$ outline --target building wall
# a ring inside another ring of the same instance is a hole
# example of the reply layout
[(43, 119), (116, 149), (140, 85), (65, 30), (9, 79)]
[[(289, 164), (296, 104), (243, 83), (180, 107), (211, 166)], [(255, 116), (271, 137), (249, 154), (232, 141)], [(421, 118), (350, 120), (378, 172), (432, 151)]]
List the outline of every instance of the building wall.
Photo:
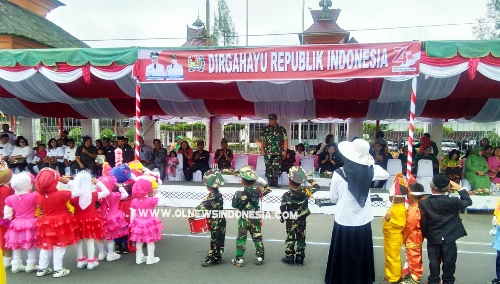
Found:
[(51, 0), (9, 0), (9, 2), (13, 3), (28, 10), (37, 14), (42, 17), (44, 17), (51, 11), (59, 6), (58, 4)]
[(44, 45), (18, 36), (6, 35), (0, 35), (0, 49), (20, 49), (41, 48), (46, 48), (48, 47)]

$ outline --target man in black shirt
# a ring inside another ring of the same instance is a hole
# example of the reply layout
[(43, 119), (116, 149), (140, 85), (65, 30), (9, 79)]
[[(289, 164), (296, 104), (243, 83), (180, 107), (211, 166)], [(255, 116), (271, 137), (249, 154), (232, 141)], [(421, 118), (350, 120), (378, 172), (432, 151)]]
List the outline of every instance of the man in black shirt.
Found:
[(202, 141), (198, 141), (197, 144), (197, 151), (194, 151), (192, 157), (192, 161), (195, 163), (185, 171), (185, 180), (187, 181), (191, 181), (193, 176), (193, 173), (199, 170), (201, 171), (203, 177), (203, 174), (210, 169), (209, 165), (209, 161), (210, 153), (202, 148), (204, 148), (204, 142)]
[(227, 148), (228, 144), (228, 142), (224, 137), (221, 141), (221, 149), (217, 149), (215, 155), (215, 161), (218, 165), (219, 170), (226, 169), (231, 169), (231, 164), (233, 157), (233, 153), (231, 149)]
[(122, 155), (123, 161), (121, 162), (125, 163), (128, 163), (134, 160), (134, 151), (132, 147), (129, 144), (125, 143), (125, 139), (124, 136), (120, 136), (117, 138), (118, 142), (118, 146), (122, 149), (123, 153)]
[(103, 145), (104, 153), (106, 160), (111, 167), (114, 167), (115, 165), (115, 152), (114, 154), (115, 149), (111, 144), (110, 138), (103, 138)]
[(96, 172), (96, 166), (95, 159), (97, 156), (97, 151), (96, 147), (92, 145), (92, 141), (91, 137), (83, 137), (83, 145), (79, 146), (76, 150), (75, 154), (75, 158), (77, 163), (73, 163), (71, 166), (71, 173), (74, 174), (76, 170), (80, 171), (86, 169), (90, 170), (91, 174), (95, 176)]

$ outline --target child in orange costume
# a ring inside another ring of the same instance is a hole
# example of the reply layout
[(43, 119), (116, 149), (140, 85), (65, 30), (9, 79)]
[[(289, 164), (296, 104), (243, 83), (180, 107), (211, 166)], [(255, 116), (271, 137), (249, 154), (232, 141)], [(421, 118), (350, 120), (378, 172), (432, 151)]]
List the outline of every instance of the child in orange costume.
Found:
[(410, 191), (407, 195), (410, 204), (406, 213), (406, 225), (403, 232), (404, 236), (404, 240), (409, 273), (404, 276), (404, 280), (400, 283), (407, 284), (419, 284), (423, 272), (422, 251), (423, 236), (420, 227), (420, 221), (421, 217), (418, 202), (424, 197), (424, 186), (418, 183), (409, 183)]

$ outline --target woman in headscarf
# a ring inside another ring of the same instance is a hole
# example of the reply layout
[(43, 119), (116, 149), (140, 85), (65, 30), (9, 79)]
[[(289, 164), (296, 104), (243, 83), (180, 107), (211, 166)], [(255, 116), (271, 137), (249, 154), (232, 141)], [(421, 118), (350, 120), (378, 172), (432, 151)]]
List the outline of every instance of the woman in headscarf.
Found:
[[(77, 262), (77, 268), (83, 268), (92, 269), (98, 266), (98, 261), (95, 255), (95, 239), (99, 240), (104, 237), (103, 220), (99, 215), (96, 209), (96, 203), (98, 199), (104, 198), (109, 195), (110, 191), (108, 189), (103, 183), (96, 179), (91, 177), (89, 173), (82, 171), (76, 175), (74, 182), (81, 192), (80, 196), (71, 199), (71, 203), (75, 208), (75, 212), (74, 214), (79, 228), (77, 232), (78, 236), (78, 241), (76, 246)], [(85, 243), (87, 250), (87, 256), (84, 256), (83, 249), (83, 244)], [(101, 190), (98, 192), (94, 190), (92, 184), (98, 187)]]
[[(57, 278), (65, 276), (69, 274), (70, 270), (63, 268), (63, 259), (67, 246), (77, 243), (77, 234), (78, 226), (75, 218), (68, 209), (67, 203), (72, 198), (80, 196), (80, 189), (76, 186), (74, 182), (65, 177), (60, 177), (58, 172), (50, 168), (44, 168), (38, 174), (35, 181), (35, 186), (37, 190), (36, 202), (41, 212), (41, 216), (37, 221), (37, 236), (39, 249), (41, 248), (39, 260), (39, 268), (36, 275), (40, 277), (45, 275), (52, 274), (52, 269), (48, 267), (51, 254), (53, 254), (53, 260), (54, 270), (53, 277)], [(57, 186), (59, 182), (69, 185), (69, 190), (58, 190)]]
[(373, 180), (386, 180), (391, 176), (384, 169), (374, 164), (374, 160), (370, 153), (370, 144), (362, 139), (357, 139), (352, 142), (343, 141), (339, 145), (339, 149), (346, 161), (343, 167), (334, 171), (330, 188), (330, 199), (337, 206), (325, 278), (325, 283), (343, 283), (347, 284), (358, 283), (370, 283), (375, 281), (375, 273), (371, 222), (373, 218), (370, 197), (370, 187)]
[[(11, 181), (11, 185), (15, 192), (15, 195), (8, 196), (5, 202), (4, 213), (4, 218), (11, 221), (8, 229), (5, 235), (5, 239), (6, 247), (13, 250), (13, 258), (11, 263), (12, 267), (11, 269), (14, 274), (23, 271), (30, 273), (35, 271), (39, 268), (36, 264), (37, 256), (36, 221), (35, 213), (36, 207), (36, 197), (37, 193), (32, 191), (34, 179), (34, 177), (25, 172), (19, 174), (14, 175)], [(28, 259), (27, 260), (27, 266), (23, 265), (21, 256), (22, 250), (27, 250)]]
[(482, 156), (482, 151), (483, 153), (482, 147), (476, 147), (472, 149), (471, 154), (467, 159), (465, 163), (465, 177), (471, 185), (471, 190), (482, 189), (489, 189), (491, 185), (491, 181), (487, 174), (489, 169), (488, 165), (486, 161)]
[[(5, 201), (7, 197), (13, 195), (14, 191), (9, 184), (13, 175), (12, 170), (10, 170), (6, 163), (2, 161), (0, 164), (0, 208), (5, 208)], [(5, 268), (11, 267), (12, 253), (13, 252), (5, 247), (5, 240), (4, 236), (8, 228), (7, 224), (2, 222), (0, 225), (0, 248), (3, 252), (3, 261)], [(4, 211), (0, 209), (0, 218), (4, 219)]]

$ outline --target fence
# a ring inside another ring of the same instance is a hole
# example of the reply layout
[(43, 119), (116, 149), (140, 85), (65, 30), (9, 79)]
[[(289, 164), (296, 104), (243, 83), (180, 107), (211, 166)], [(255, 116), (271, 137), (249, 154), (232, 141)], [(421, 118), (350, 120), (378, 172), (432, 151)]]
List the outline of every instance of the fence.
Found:
[(204, 121), (202, 122), (160, 122), (160, 139), (165, 147), (174, 143), (177, 136), (182, 136), (184, 141), (187, 141), (191, 148), (196, 148), (196, 142), (200, 140), (205, 142), (205, 145), (208, 145), (206, 129), (207, 131), (208, 122)]

